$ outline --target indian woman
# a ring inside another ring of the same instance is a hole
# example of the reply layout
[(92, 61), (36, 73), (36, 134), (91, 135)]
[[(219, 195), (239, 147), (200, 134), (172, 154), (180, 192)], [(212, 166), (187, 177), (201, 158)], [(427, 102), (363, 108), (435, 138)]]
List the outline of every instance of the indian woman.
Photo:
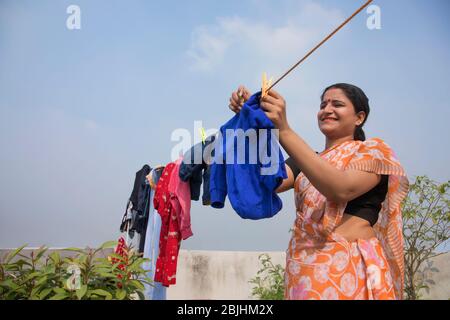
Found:
[[(279, 142), (289, 156), (286, 165), (288, 176), (276, 191), (281, 193), (294, 188), (296, 216), (286, 255), (285, 282), (285, 298), (300, 300), (309, 299), (328, 300), (332, 299), (375, 300), (402, 299), (404, 271), (401, 203), (407, 194), (409, 185), (405, 171), (390, 146), (380, 138), (366, 139), (363, 127), (370, 113), (369, 100), (361, 89), (351, 84), (339, 83), (326, 88), (322, 94), (317, 116), (318, 127), (325, 137), (324, 151), (316, 152), (291, 128), (286, 115), (286, 101), (277, 91), (271, 90), (261, 99), (260, 106), (279, 132)], [(231, 95), (229, 108), (238, 113), (251, 94), (243, 85)]]

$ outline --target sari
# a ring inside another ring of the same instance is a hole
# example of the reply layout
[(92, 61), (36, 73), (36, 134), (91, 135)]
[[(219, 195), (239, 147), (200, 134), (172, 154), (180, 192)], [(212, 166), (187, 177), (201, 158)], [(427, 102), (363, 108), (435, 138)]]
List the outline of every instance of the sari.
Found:
[(296, 217), (289, 246), (286, 252), (285, 299), (310, 299), (327, 300), (338, 299), (361, 300), (402, 299), (404, 282), (404, 266), (401, 203), (407, 194), (409, 186), (406, 174), (392, 149), (382, 139), (374, 138), (364, 141), (346, 141), (331, 148), (318, 155), (323, 159), (340, 170), (358, 170), (389, 176), (387, 194), (380, 211), (378, 220), (374, 227), (376, 237), (369, 239), (360, 239), (350, 242), (335, 231), (343, 216), (347, 203), (336, 203), (325, 198), (309, 181), (302, 172), (295, 179), (295, 193)]

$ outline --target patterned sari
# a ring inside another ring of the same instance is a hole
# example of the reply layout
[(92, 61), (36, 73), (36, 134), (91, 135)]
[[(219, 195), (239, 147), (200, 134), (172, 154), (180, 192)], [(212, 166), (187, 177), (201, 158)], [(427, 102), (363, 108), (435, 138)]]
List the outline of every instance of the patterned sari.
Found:
[(401, 203), (407, 194), (409, 186), (406, 174), (391, 148), (381, 139), (375, 138), (364, 141), (347, 141), (330, 148), (319, 155), (339, 170), (359, 170), (384, 175), (389, 175), (388, 192), (382, 206), (377, 223), (374, 227), (376, 237), (366, 240), (360, 239), (350, 242), (334, 231), (342, 219), (347, 203), (337, 203), (327, 200), (309, 181), (301, 172), (295, 180), (295, 189), (296, 218), (286, 258), (285, 299), (354, 299), (358, 300), (375, 299), (402, 299), (404, 272)]

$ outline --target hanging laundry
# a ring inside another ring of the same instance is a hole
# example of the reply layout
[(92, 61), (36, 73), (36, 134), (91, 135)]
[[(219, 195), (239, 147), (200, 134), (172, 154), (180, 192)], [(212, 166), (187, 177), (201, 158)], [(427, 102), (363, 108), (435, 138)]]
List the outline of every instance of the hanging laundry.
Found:
[(190, 212), (191, 206), (191, 196), (190, 187), (189, 183), (182, 181), (179, 177), (179, 173), (180, 169), (183, 159), (181, 158), (175, 162), (175, 167), (173, 171), (168, 188), (173, 209), (176, 213), (178, 218), (179, 226), (182, 240), (185, 240), (192, 236)]
[[(156, 263), (159, 253), (159, 243), (161, 227), (161, 216), (156, 211), (153, 205), (153, 202), (156, 186), (165, 167), (159, 167), (154, 169), (153, 169), (147, 177), (150, 185), (149, 196), (149, 201), (150, 205), (148, 222), (146, 232), (144, 252), (143, 258), (150, 260), (142, 264), (143, 269), (148, 270), (147, 275), (150, 279), (155, 280), (155, 275)], [(151, 284), (144, 284), (144, 295), (147, 300), (166, 300), (166, 289), (160, 282), (155, 282)]]
[(151, 191), (150, 185), (147, 179), (145, 179), (145, 185), (141, 192), (140, 197), (140, 203), (144, 204), (143, 209), (142, 206), (138, 212), (138, 216), (139, 218), (137, 227), (139, 231), (140, 235), (139, 249), (138, 252), (142, 254), (144, 250), (145, 243), (146, 237), (146, 231), (148, 224), (149, 219), (150, 197), (150, 189)]
[(191, 200), (197, 201), (200, 197), (200, 192), (202, 183), (203, 181), (203, 192), (202, 201), (203, 205), (210, 205), (210, 171), (211, 158), (214, 157), (214, 148), (215, 134), (206, 138), (204, 143), (202, 142), (195, 145), (187, 152), (185, 154), (179, 172), (179, 176), (181, 180), (186, 182), (189, 181), (190, 186)]
[(123, 216), (120, 228), (120, 231), (126, 233), (126, 243), (130, 250), (135, 250), (140, 253), (143, 252), (145, 240), (145, 232), (147, 220), (146, 204), (148, 203), (148, 190), (149, 186), (146, 177), (150, 172), (151, 168), (147, 165), (144, 165), (136, 174), (133, 189), (127, 204), (126, 210)]
[(138, 250), (140, 242), (140, 234), (136, 230), (138, 216), (138, 212), (133, 207), (133, 203), (129, 200), (127, 203), (127, 207), (121, 222), (120, 230), (124, 235), (124, 239), (126, 246), (132, 250)]
[(145, 182), (145, 177), (150, 173), (151, 169), (149, 165), (144, 165), (140, 171), (136, 172), (133, 189), (129, 199), (132, 203), (134, 208), (138, 208), (139, 198), (140, 198), (140, 194), (142, 194), (142, 188)]
[(179, 224), (179, 219), (176, 212), (172, 206), (171, 196), (169, 190), (169, 186), (176, 163), (169, 163), (165, 168), (157, 185), (154, 197), (154, 207), (161, 216), (161, 227), (159, 245), (159, 255), (156, 264), (155, 281), (159, 282), (163, 285), (167, 287), (176, 283), (176, 272), (178, 255), (181, 241), (181, 236)]
[[(216, 141), (215, 160), (211, 167), (210, 189), (211, 199), (211, 206), (215, 208), (223, 208), (225, 199), (227, 195), (233, 208), (242, 218), (256, 220), (272, 217), (280, 211), (283, 203), (275, 191), (287, 176), (282, 153), (278, 143), (272, 136), (270, 129), (274, 129), (274, 125), (260, 107), (260, 92), (251, 97), (244, 105), (239, 113), (220, 128), (220, 141)], [(237, 132), (240, 128), (244, 133), (249, 129), (255, 129), (256, 138), (258, 142), (256, 150), (256, 164), (251, 164), (249, 160), (252, 156), (249, 151), (251, 149), (249, 145), (245, 147), (245, 164), (238, 164), (238, 152), (237, 137), (233, 136), (234, 141), (229, 141), (233, 148), (228, 147), (226, 132), (229, 128)], [(259, 129), (266, 129), (266, 143), (261, 143)], [(261, 160), (261, 155), (267, 151), (267, 156), (271, 159), (270, 163), (264, 164)], [(276, 172), (272, 174), (262, 174), (263, 169), (276, 168)], [(228, 152), (233, 152), (233, 163), (226, 163)], [(271, 156), (272, 149), (278, 150), (278, 155)]]

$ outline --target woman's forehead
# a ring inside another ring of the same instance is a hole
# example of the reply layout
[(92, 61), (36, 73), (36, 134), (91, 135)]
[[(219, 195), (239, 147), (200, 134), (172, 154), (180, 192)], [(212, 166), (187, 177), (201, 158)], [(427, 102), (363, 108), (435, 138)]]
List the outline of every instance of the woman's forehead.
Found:
[(323, 100), (327, 101), (328, 100), (348, 100), (346, 96), (342, 90), (337, 88), (334, 88), (327, 90), (323, 98)]

